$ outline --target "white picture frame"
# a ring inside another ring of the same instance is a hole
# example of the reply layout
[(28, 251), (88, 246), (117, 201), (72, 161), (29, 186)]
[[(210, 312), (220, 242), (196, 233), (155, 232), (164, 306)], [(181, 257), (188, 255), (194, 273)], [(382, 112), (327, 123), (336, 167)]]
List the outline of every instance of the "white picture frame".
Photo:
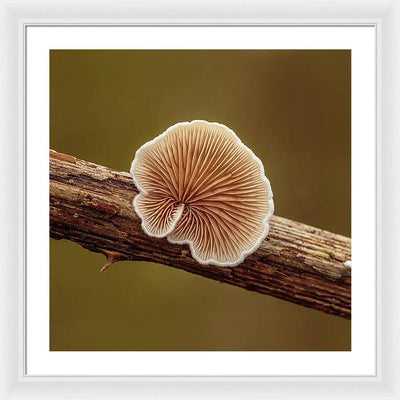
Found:
[[(396, 182), (398, 167), (397, 157), (399, 146), (396, 136), (400, 123), (396, 100), (399, 96), (395, 89), (399, 85), (400, 6), (395, 0), (384, 2), (366, 1), (361, 4), (354, 0), (340, 0), (327, 4), (323, 1), (311, 1), (305, 5), (293, 0), (273, 3), (256, 2), (249, 4), (234, 2), (227, 4), (221, 1), (186, 4), (181, 0), (159, 5), (151, 1), (146, 4), (135, 2), (117, 4), (93, 2), (30, 2), (26, 0), (17, 3), (1, 1), (0, 5), (1, 31), (1, 92), (2, 115), (0, 120), (2, 169), (1, 176), (6, 190), (2, 191), (0, 208), (4, 217), (1, 227), (2, 237), (1, 245), (3, 266), (0, 315), (2, 320), (0, 390), (1, 398), (88, 398), (94, 396), (101, 398), (237, 398), (282, 397), (297, 399), (313, 396), (321, 398), (400, 398), (399, 343), (399, 272), (397, 266), (399, 255), (396, 242), (399, 232), (399, 218), (395, 212), (400, 197)], [(378, 369), (375, 377), (300, 377), (296, 378), (272, 377), (190, 377), (143, 377), (139, 378), (85, 377), (80, 378), (23, 376), (23, 356), (24, 260), (24, 166), (23, 117), (24, 110), (23, 91), (23, 32), (25, 23), (62, 24), (92, 23), (163, 24), (283, 24), (287, 25), (308, 24), (371, 24), (376, 26), (378, 34), (377, 52), (377, 232), (377, 343)]]

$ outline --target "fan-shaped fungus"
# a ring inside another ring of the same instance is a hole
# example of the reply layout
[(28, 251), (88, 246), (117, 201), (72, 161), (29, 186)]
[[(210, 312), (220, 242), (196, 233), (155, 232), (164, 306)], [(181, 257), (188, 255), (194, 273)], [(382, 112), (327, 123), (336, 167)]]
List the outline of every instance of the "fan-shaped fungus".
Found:
[(153, 140), (145, 144), (137, 151), (130, 170), (133, 180), (139, 191), (133, 202), (135, 210), (142, 222), (142, 228), (147, 235), (155, 237), (167, 237), (170, 243), (188, 244), (192, 255), (199, 263), (220, 266), (236, 266), (257, 249), (268, 233), (269, 221), (273, 213), (272, 191), (261, 162), (250, 149), (245, 146), (231, 129), (219, 123), (196, 120), (194, 121), (175, 124)]

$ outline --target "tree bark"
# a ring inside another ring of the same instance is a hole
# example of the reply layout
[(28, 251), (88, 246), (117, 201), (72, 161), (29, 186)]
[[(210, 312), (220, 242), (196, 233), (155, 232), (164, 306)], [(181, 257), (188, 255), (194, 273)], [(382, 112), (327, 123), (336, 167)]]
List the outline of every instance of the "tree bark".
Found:
[(297, 222), (275, 216), (271, 218), (269, 235), (254, 254), (250, 255), (237, 267), (231, 268), (199, 265), (191, 256), (187, 245), (172, 245), (165, 239), (151, 238), (142, 231), (140, 221), (132, 206), (132, 201), (137, 192), (129, 174), (117, 171), (50, 150), (50, 234), (52, 238), (72, 240), (91, 251), (102, 253), (108, 258), (102, 270), (118, 260), (139, 260), (155, 262), (285, 300), (331, 314), (351, 319), (351, 239)]

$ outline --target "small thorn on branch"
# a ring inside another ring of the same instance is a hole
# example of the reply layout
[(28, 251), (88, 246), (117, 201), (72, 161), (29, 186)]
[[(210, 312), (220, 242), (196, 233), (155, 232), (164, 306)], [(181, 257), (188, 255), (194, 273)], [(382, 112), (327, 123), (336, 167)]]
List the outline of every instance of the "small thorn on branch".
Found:
[(114, 252), (107, 250), (102, 250), (102, 252), (106, 257), (106, 261), (102, 268), (101, 268), (100, 272), (104, 272), (107, 268), (118, 261), (120, 261), (124, 259), (125, 258), (122, 254), (115, 252)]

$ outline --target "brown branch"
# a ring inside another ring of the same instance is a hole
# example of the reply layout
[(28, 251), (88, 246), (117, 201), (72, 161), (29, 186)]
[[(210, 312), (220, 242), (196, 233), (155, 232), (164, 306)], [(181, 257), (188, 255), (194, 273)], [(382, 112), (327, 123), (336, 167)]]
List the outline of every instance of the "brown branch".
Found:
[(191, 256), (187, 246), (173, 245), (166, 240), (148, 237), (141, 229), (140, 222), (131, 204), (137, 192), (128, 173), (119, 172), (60, 153), (50, 150), (50, 234), (52, 238), (71, 240), (92, 251), (106, 254), (107, 260), (102, 270), (118, 260), (144, 260), (163, 264), (250, 290), (269, 295), (311, 308), (347, 318), (351, 318), (351, 269), (346, 261), (351, 260), (351, 239), (283, 218), (275, 216), (271, 219), (270, 233), (258, 250), (237, 267), (229, 268), (199, 265)]

